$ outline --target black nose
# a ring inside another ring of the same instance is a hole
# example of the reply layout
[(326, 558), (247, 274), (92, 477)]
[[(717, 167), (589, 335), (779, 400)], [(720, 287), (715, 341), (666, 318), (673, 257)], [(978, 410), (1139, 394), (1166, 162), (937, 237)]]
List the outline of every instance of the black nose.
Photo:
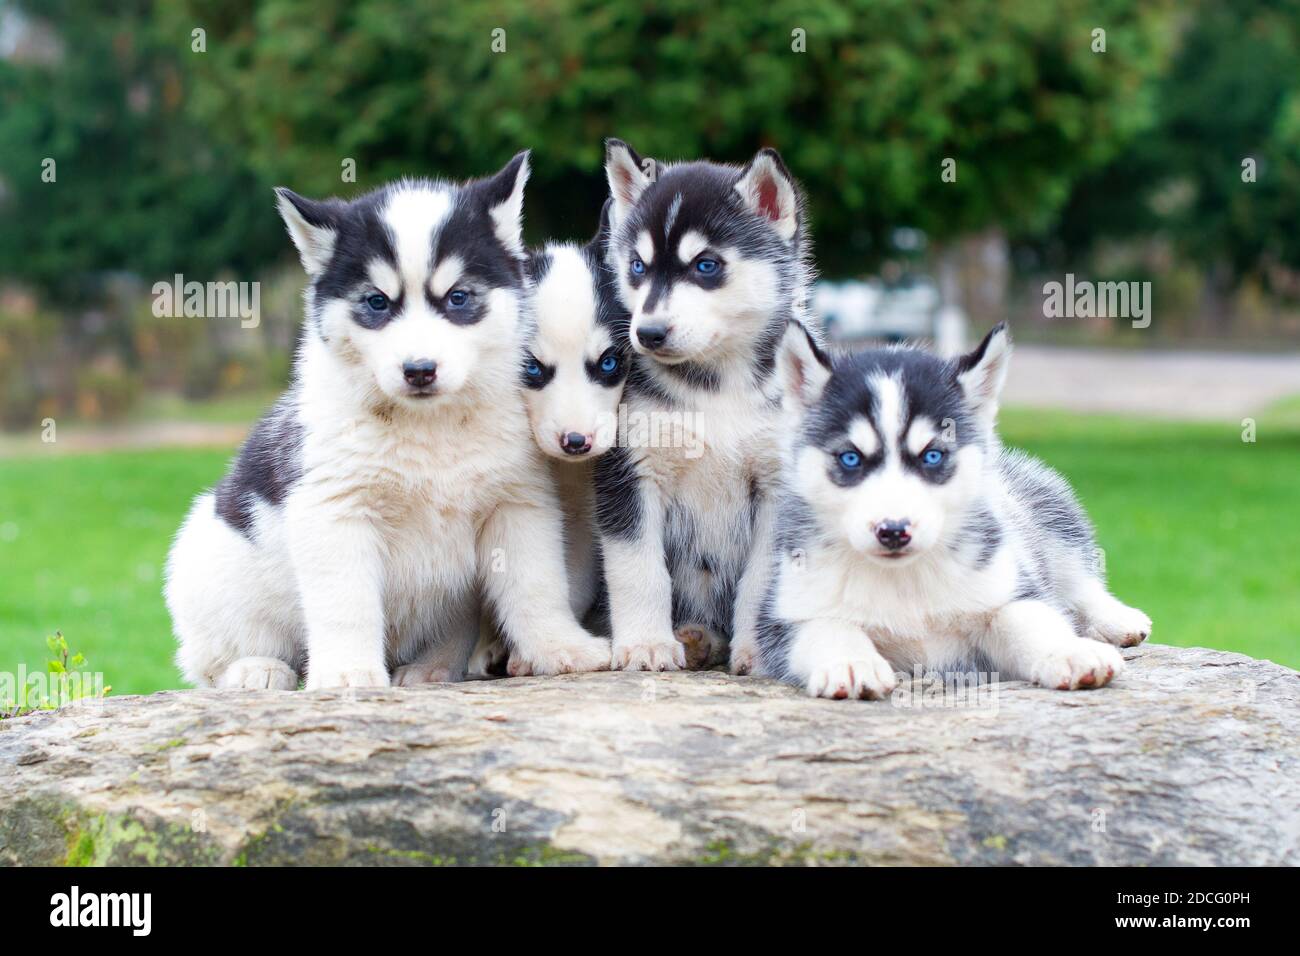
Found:
[(877, 525), (875, 529), (875, 535), (882, 546), (889, 550), (894, 551), (900, 550), (910, 542), (911, 536), (908, 530), (909, 524), (908, 520), (886, 520)]
[(668, 336), (668, 329), (666, 325), (648, 325), (637, 328), (637, 337), (640, 343), (645, 347), (653, 350), (662, 347)]
[(436, 363), (428, 359), (417, 360), (405, 362), (403, 366), (403, 373), (406, 381), (413, 387), (422, 388), (432, 384), (436, 377)]
[(580, 433), (569, 433), (562, 438), (561, 443), (562, 450), (567, 454), (572, 455), (584, 454), (591, 449), (591, 443), (587, 436)]

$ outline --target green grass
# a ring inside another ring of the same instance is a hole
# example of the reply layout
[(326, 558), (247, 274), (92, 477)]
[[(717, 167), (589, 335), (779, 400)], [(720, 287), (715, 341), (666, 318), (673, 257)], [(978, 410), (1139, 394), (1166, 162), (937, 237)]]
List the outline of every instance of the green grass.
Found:
[[(1002, 427), (1008, 443), (1029, 449), (1063, 471), (1072, 481), (1097, 525), (1114, 593), (1153, 616), (1157, 641), (1230, 649), (1300, 668), (1300, 506), (1300, 403), (1290, 403), (1260, 421), (1256, 443), (1243, 443), (1237, 426), (1139, 422), (1128, 419), (1009, 410)], [(172, 449), (0, 460), (0, 671), (44, 669), (45, 637), (58, 629), (120, 695), (180, 686), (167, 613), (160, 595), (162, 568), (169, 542), (194, 494), (221, 476), (231, 451)]]

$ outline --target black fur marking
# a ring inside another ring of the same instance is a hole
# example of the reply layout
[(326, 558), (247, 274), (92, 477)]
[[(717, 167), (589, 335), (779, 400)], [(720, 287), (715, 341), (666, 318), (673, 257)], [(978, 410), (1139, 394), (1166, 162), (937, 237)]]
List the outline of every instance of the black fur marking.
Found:
[(639, 477), (629, 451), (625, 447), (615, 446), (597, 459), (594, 471), (595, 508), (597, 524), (603, 534), (619, 539), (628, 540), (636, 538), (640, 532), (642, 523), (642, 501)]
[[(618, 346), (611, 346), (595, 361), (588, 361), (584, 363), (585, 372), (590, 381), (601, 386), (611, 388), (619, 385), (626, 379), (628, 368), (626, 357)], [(601, 367), (602, 363), (610, 356), (615, 358), (617, 362), (615, 369), (611, 372), (605, 372)]]
[(254, 507), (259, 500), (274, 507), (280, 505), (293, 485), (301, 478), (302, 470), (301, 458), (303, 433), (291, 396), (286, 396), (279, 401), (254, 427), (242, 446), (232, 467), (215, 489), (215, 511), (218, 516), (247, 539), (252, 537)]
[[(847, 447), (847, 432), (855, 419), (865, 418), (872, 423), (884, 448), (885, 440), (878, 418), (878, 400), (869, 381), (877, 376), (893, 376), (901, 383), (906, 409), (902, 434), (892, 437), (902, 449), (902, 439), (916, 417), (924, 416), (933, 421), (942, 436), (949, 421), (956, 443), (952, 450), (982, 439), (970, 418), (964, 394), (952, 374), (950, 365), (927, 353), (911, 349), (880, 349), (832, 358), (833, 371), (819, 403), (811, 410), (804, 423), (802, 440), (833, 455)], [(936, 469), (921, 469), (910, 452), (903, 449), (904, 459), (928, 480), (941, 483), (951, 477), (954, 466), (952, 454), (947, 455), (943, 464)], [(870, 468), (879, 453), (864, 463), (864, 469)]]
[(670, 365), (661, 363), (657, 363), (658, 368), (666, 375), (694, 389), (715, 393), (719, 391), (721, 386), (721, 379), (717, 370), (701, 363), (687, 361)]
[[(526, 389), (540, 390), (546, 387), (554, 377), (556, 370), (556, 365), (546, 365), (537, 360), (531, 353), (526, 353), (521, 366), (521, 382)], [(537, 376), (530, 376), (527, 371), (529, 366), (535, 364), (540, 370), (541, 374)]]

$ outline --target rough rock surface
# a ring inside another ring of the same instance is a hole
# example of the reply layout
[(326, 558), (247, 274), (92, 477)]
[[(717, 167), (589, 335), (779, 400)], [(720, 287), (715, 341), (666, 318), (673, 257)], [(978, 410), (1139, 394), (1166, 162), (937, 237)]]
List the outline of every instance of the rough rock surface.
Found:
[(1147, 646), (1130, 651), (1126, 674), (1107, 690), (1066, 693), (1004, 682), (971, 694), (937, 694), (886, 703), (816, 701), (775, 683), (712, 672), (668, 675), (606, 674), (341, 693), (185, 691), (127, 698), (0, 722), (0, 863), (476, 864), (480, 863), (1300, 864), (1300, 674), (1277, 665), (1217, 651)]

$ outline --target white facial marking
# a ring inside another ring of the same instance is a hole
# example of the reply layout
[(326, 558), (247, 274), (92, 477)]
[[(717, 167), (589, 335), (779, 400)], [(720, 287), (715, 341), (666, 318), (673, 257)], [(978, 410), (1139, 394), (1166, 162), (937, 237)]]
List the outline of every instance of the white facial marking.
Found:
[(700, 233), (694, 230), (688, 230), (683, 236), (678, 246), (678, 255), (681, 262), (687, 265), (708, 247), (708, 240)]
[(400, 278), (397, 273), (387, 261), (376, 257), (367, 264), (367, 271), (371, 282), (375, 289), (383, 293), (390, 299), (394, 299), (400, 296), (402, 288)]
[(926, 416), (918, 416), (913, 421), (908, 431), (905, 443), (908, 451), (913, 455), (919, 455), (936, 436), (938, 431), (933, 420)]
[(383, 211), (382, 217), (392, 233), (403, 288), (413, 290), (422, 288), (432, 260), (432, 239), (450, 214), (452, 206), (451, 193), (445, 189), (431, 189), (426, 186), (411, 187), (401, 186), (395, 188)]
[(891, 376), (877, 374), (868, 378), (868, 386), (873, 390), (877, 399), (875, 420), (879, 432), (885, 443), (885, 447), (891, 452), (896, 451), (906, 414), (905, 398), (898, 380)]
[(635, 250), (639, 258), (648, 266), (652, 263), (654, 256), (654, 248), (652, 239), (648, 231), (643, 231), (637, 238), (635, 246)]
[(459, 256), (452, 255), (443, 260), (438, 266), (430, 280), (430, 286), (433, 296), (440, 299), (448, 293), (462, 276), (464, 269), (463, 262)]
[(869, 421), (859, 416), (852, 423), (848, 431), (848, 438), (866, 459), (875, 455), (880, 449), (879, 437)]
[(665, 220), (664, 231), (664, 238), (667, 239), (674, 225), (682, 204), (682, 197), (681, 193), (677, 193), (671, 203)]

